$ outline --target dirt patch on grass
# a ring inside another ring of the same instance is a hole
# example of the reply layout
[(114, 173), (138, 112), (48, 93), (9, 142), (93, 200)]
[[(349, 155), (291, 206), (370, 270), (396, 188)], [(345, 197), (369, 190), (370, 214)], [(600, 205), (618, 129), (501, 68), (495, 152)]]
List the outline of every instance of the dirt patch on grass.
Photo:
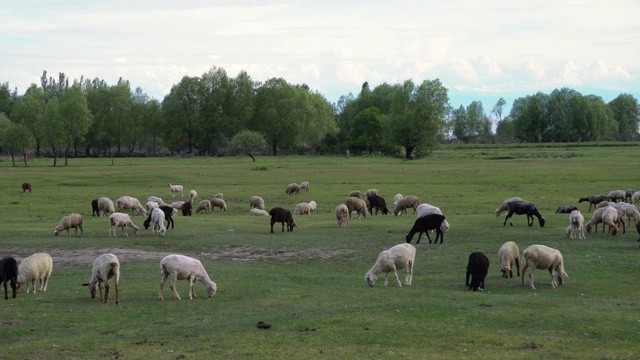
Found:
[[(158, 252), (130, 249), (108, 248), (62, 249), (40, 249), (18, 248), (3, 249), (3, 253), (13, 256), (19, 261), (35, 252), (45, 252), (52, 256), (56, 267), (91, 265), (96, 257), (102, 254), (111, 253), (117, 255), (121, 263), (139, 260), (159, 260), (172, 252)], [(355, 251), (351, 249), (325, 249), (319, 248), (299, 249), (271, 249), (253, 246), (230, 246), (215, 252), (204, 252), (197, 254), (184, 254), (201, 259), (226, 259), (243, 261), (262, 260), (282, 260), (295, 259), (302, 260), (315, 259), (326, 260), (334, 257), (347, 255)]]

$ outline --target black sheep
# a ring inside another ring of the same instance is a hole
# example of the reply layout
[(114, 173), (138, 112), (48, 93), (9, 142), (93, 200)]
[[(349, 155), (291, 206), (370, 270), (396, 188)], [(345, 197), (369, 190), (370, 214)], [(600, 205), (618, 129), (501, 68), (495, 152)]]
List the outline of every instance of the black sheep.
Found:
[(181, 207), (181, 209), (183, 216), (192, 216), (192, 206), (191, 202), (185, 202)]
[(511, 220), (512, 214), (523, 215), (527, 215), (528, 226), (533, 226), (533, 216), (537, 217), (540, 225), (540, 227), (544, 227), (545, 219), (541, 215), (534, 204), (528, 201), (520, 200), (508, 202), (508, 207), (509, 211), (504, 221), (503, 226), (505, 226), (508, 219), (511, 226), (513, 226)]
[(415, 222), (411, 230), (406, 236), (406, 242), (409, 243), (411, 242), (415, 233), (419, 233), (419, 236), (416, 244), (419, 244), (422, 233), (426, 233), (430, 243), (432, 242), (428, 233), (431, 229), (436, 231), (436, 237), (434, 243), (437, 243), (439, 236), (441, 245), (443, 241), (443, 232), (441, 228), (441, 225), (445, 218), (442, 214), (429, 214), (419, 218)]
[[(174, 209), (172, 206), (168, 205), (160, 205), (159, 208), (163, 211), (165, 215), (165, 219), (167, 222), (166, 228), (168, 229), (170, 223), (172, 230), (174, 227), (174, 222), (173, 217), (172, 219)], [(148, 229), (150, 225), (151, 221), (151, 216), (152, 210), (149, 214), (148, 218), (144, 221), (143, 225), (144, 225), (145, 229)]]
[(566, 213), (570, 214), (573, 211), (578, 209), (576, 206), (572, 205), (562, 205), (560, 206), (559, 206), (555, 213)]
[(17, 297), (16, 296), (16, 291), (18, 271), (18, 265), (16, 260), (12, 257), (6, 257), (0, 260), (0, 285), (4, 284), (5, 296), (5, 300), (8, 300), (8, 296), (7, 283), (9, 282), (13, 294), (13, 298)]
[[(466, 273), (466, 286), (474, 291), (480, 290), (483, 291), (484, 289), (484, 282), (485, 278), (488, 273), (489, 265), (490, 265), (488, 257), (484, 253), (480, 252), (472, 252), (469, 257)], [(471, 282), (469, 281), (471, 276)]]
[(377, 195), (373, 195), (368, 197), (369, 205), (369, 209), (368, 209), (370, 214), (373, 215), (373, 209), (374, 207), (376, 211), (375, 214), (377, 215), (379, 210), (381, 211), (383, 215), (387, 215), (388, 213), (388, 209), (386, 205), (386, 202), (384, 198)]
[(608, 195), (599, 194), (597, 195), (593, 195), (583, 198), (579, 198), (579, 203), (585, 202), (586, 201), (590, 203), (589, 211), (591, 211), (591, 207), (594, 206), (594, 209), (597, 205), (597, 204), (603, 201), (608, 201)]
[(98, 204), (98, 199), (93, 199), (91, 203), (92, 207), (92, 216), (98, 215), (99, 217), (100, 215), (100, 210)]
[(269, 212), (271, 219), (270, 225), (271, 227), (271, 233), (274, 233), (273, 227), (276, 221), (282, 223), (282, 233), (284, 231), (285, 222), (287, 225), (287, 231), (291, 233), (296, 225), (293, 220), (292, 213), (288, 210), (284, 209), (280, 207), (273, 207)]

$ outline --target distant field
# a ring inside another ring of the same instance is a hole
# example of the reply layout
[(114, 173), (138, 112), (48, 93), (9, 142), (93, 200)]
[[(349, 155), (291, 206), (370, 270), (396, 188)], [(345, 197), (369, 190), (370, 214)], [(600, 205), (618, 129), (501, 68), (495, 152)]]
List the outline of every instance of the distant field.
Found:
[[(619, 189), (640, 189), (638, 146), (560, 146), (450, 147), (414, 161), (381, 157), (332, 157), (310, 156), (260, 157), (253, 163), (248, 157), (117, 159), (70, 159), (67, 167), (51, 167), (52, 160), (34, 160), (26, 167), (12, 167), (10, 160), (0, 161), (2, 235), (0, 239), (0, 256), (13, 255), (20, 259), (36, 252), (49, 252), (54, 257), (54, 271), (46, 293), (20, 294), (16, 299), (0, 300), (0, 332), (4, 345), (0, 353), (2, 359), (103, 358), (196, 359), (206, 358), (307, 359), (405, 358), (412, 359), (637, 359), (640, 355), (639, 235), (631, 225), (625, 235), (587, 234), (587, 241), (568, 240), (564, 235), (569, 215), (553, 213), (559, 205), (577, 204), (589, 221), (588, 203), (578, 204), (578, 198)], [(352, 219), (347, 229), (337, 227), (333, 210), (351, 191), (377, 188), (391, 207), (395, 194), (411, 195), (441, 208), (451, 225), (443, 244), (431, 245), (424, 237), (419, 244), (412, 287), (382, 287), (383, 278), (371, 289), (363, 278), (381, 251), (402, 242), (416, 216), (370, 216), (364, 219)], [(144, 203), (149, 195), (161, 196), (166, 202), (186, 199), (170, 196), (168, 183), (185, 185), (185, 190), (196, 189), (201, 200), (223, 192), (229, 211), (175, 218), (176, 226), (163, 237), (156, 237), (142, 227), (143, 217), (132, 217), (142, 232), (137, 236), (108, 238), (108, 219), (91, 216), (91, 200), (105, 195), (114, 200), (123, 195), (135, 196)], [(536, 292), (516, 279), (502, 279), (497, 254), (500, 244), (512, 240), (523, 250), (531, 244), (545, 244), (563, 251), (568, 278), (563, 286), (552, 290), (548, 271), (536, 270)], [(188, 300), (186, 281), (177, 284), (183, 300), (177, 302), (166, 285), (163, 302), (158, 300), (160, 276), (159, 260), (168, 253), (179, 253), (200, 258), (219, 289), (215, 298), (207, 299), (201, 283), (196, 284), (197, 299)], [(93, 258), (110, 251), (121, 260), (120, 304), (115, 306), (112, 293), (108, 305), (92, 299), (83, 283), (89, 281)], [(281, 206), (292, 210), (298, 202), (316, 200), (319, 214), (294, 217), (297, 225), (293, 233), (269, 232), (269, 218), (249, 216), (248, 198), (253, 195), (263, 196), (267, 207)], [(503, 227), (504, 215), (496, 219), (494, 212), (503, 200), (516, 195), (534, 202), (546, 219), (545, 228), (527, 226), (525, 217), (513, 216), (514, 227)], [(484, 292), (471, 292), (464, 285), (467, 258), (472, 251), (484, 251), (492, 261)], [(52, 236), (52, 231), (62, 217), (75, 211), (84, 215), (83, 237)], [(285, 195), (286, 184), (308, 180), (312, 190), (296, 196)], [(22, 193), (20, 186), (25, 181), (33, 183), (33, 193)], [(269, 330), (255, 328), (259, 320), (273, 324)]]

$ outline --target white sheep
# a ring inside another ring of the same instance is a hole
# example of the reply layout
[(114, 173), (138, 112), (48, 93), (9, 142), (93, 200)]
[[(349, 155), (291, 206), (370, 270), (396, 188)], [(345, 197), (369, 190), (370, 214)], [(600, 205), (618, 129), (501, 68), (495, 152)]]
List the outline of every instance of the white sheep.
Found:
[(266, 210), (262, 209), (253, 208), (249, 210), (251, 216), (268, 216), (270, 217), (269, 213)]
[(215, 194), (212, 198), (224, 199), (224, 197), (223, 193), (219, 193)]
[(211, 211), (211, 201), (206, 199), (201, 201), (200, 201), (199, 205), (196, 210), (196, 213), (199, 213), (203, 211), (206, 213), (212, 212)]
[(78, 235), (76, 234), (79, 228), (82, 236), (83, 232), (83, 218), (81, 214), (73, 213), (63, 217), (59, 223), (54, 229), (53, 233), (56, 237), (61, 231), (67, 230), (67, 238), (70, 234), (69, 230), (72, 228), (75, 229), (74, 237)]
[(263, 198), (262, 198), (259, 196), (252, 196), (250, 199), (250, 208), (257, 208), (263, 210), (265, 209), (265, 204)]
[(631, 201), (632, 203), (638, 205), (636, 204), (640, 203), (640, 191), (636, 191), (638, 192), (634, 192), (634, 194), (632, 196)]
[(147, 198), (147, 202), (151, 202), (149, 201), (156, 202), (158, 205), (164, 203), (163, 199), (155, 196), (150, 196)]
[(357, 190), (353, 190), (355, 191), (351, 191), (348, 195), (348, 197), (354, 197), (361, 198), (363, 197), (362, 192), (361, 192)]
[(355, 197), (347, 197), (345, 201), (345, 205), (347, 206), (349, 214), (349, 220), (353, 216), (351, 215), (354, 211), (357, 212), (359, 220), (362, 217), (367, 217), (368, 211), (367, 206), (365, 201), (359, 198)]
[(192, 204), (196, 202), (198, 194), (197, 195), (197, 191), (192, 189), (193, 190), (190, 190), (189, 194), (190, 200), (188, 201), (192, 203)]
[(122, 196), (116, 200), (117, 207), (117, 211), (120, 212), (124, 209), (131, 209), (136, 211), (142, 216), (146, 216), (147, 214), (145, 207), (143, 207), (138, 199), (134, 197), (128, 196)]
[(304, 190), (308, 192), (310, 189), (310, 185), (308, 181), (304, 181), (300, 183), (300, 190)]
[(534, 269), (548, 269), (551, 276), (551, 284), (553, 288), (563, 284), (563, 279), (568, 276), (563, 267), (563, 256), (559, 250), (542, 245), (532, 245), (523, 251), (524, 265), (521, 275), (521, 281), (524, 285), (524, 278), (528, 267), (531, 268), (529, 277), (531, 289), (535, 290), (534, 281)]
[(516, 265), (517, 271), (517, 276), (520, 277), (520, 260), (519, 249), (516, 243), (512, 241), (508, 241), (503, 244), (499, 249), (498, 253), (501, 265), (501, 271), (504, 278), (512, 278), (513, 273), (512, 270), (514, 264)]
[[(438, 214), (443, 215), (442, 211), (437, 207), (427, 203), (422, 203), (424, 204), (420, 204), (416, 209), (416, 212), (418, 217), (422, 217), (431, 214)], [(445, 219), (442, 223), (440, 227), (443, 232), (448, 232), (450, 227), (448, 221)]]
[[(110, 286), (110, 279), (114, 278), (116, 299), (115, 300), (116, 306), (119, 302), (119, 290), (120, 264), (118, 258), (113, 254), (103, 254), (94, 259), (92, 270), (92, 276), (89, 283), (82, 284), (85, 286), (89, 286), (90, 293), (93, 300), (96, 296), (96, 288), (98, 288), (100, 292), (100, 300), (105, 303), (107, 302)], [(104, 299), (102, 293), (102, 282), (105, 288)]]
[(154, 201), (148, 201), (145, 205), (148, 212), (150, 213), (153, 209), (158, 208), (159, 208), (159, 203), (158, 203)]
[(213, 211), (215, 207), (217, 207), (221, 209), (221, 211), (227, 211), (227, 206), (226, 202), (222, 199), (218, 198), (212, 198), (210, 199), (211, 205), (211, 210)]
[(393, 206), (395, 207), (397, 204), (398, 200), (402, 199), (403, 197), (403, 195), (398, 193), (398, 194), (395, 195), (394, 198)]
[(294, 213), (297, 215), (310, 215), (311, 212), (309, 203), (303, 202), (302, 203), (298, 203), (295, 207)]
[(418, 205), (419, 202), (417, 197), (412, 195), (410, 195), (398, 200), (395, 206), (393, 211), (395, 216), (399, 216), (397, 215), (400, 214), (405, 210), (409, 208), (413, 208), (413, 214), (416, 214), (416, 209)]
[(338, 227), (348, 227), (349, 212), (348, 209), (347, 205), (343, 204), (340, 204), (336, 207), (335, 212)]
[(181, 209), (185, 202), (186, 201), (175, 201), (170, 204), (170, 206), (176, 209)]
[(372, 196), (379, 195), (379, 190), (377, 189), (369, 189), (363, 193), (365, 199)]
[(113, 234), (114, 237), (117, 237), (116, 232), (118, 227), (121, 227), (123, 231), (123, 236), (128, 237), (127, 227), (130, 227), (132, 230), (134, 235), (138, 235), (139, 228), (132, 221), (129, 215), (125, 213), (120, 213), (116, 212), (109, 216), (110, 221), (109, 222), (109, 238)]
[(181, 299), (175, 287), (177, 280), (189, 280), (189, 297), (191, 300), (196, 296), (193, 286), (196, 281), (202, 282), (210, 298), (216, 295), (217, 285), (209, 277), (200, 260), (182, 255), (173, 254), (165, 257), (160, 261), (162, 278), (160, 285), (159, 299), (163, 301), (163, 287), (168, 277), (171, 276), (171, 282), (170, 287), (174, 294), (177, 300)]
[(605, 207), (602, 215), (603, 229), (604, 231), (604, 225), (609, 225), (609, 231), (614, 237), (618, 231), (618, 227), (621, 223), (624, 227), (623, 217), (626, 215), (624, 209), (620, 209), (620, 210), (613, 206)]
[(393, 271), (398, 285), (400, 288), (402, 285), (398, 277), (397, 270), (405, 269), (405, 285), (411, 286), (414, 262), (415, 262), (416, 249), (413, 245), (406, 243), (401, 243), (381, 252), (372, 268), (365, 274), (365, 279), (369, 286), (373, 287), (380, 273), (385, 273), (385, 280), (383, 285), (387, 287), (388, 281), (388, 273)]
[[(595, 232), (597, 232), (597, 225), (602, 222), (602, 213), (604, 212), (605, 208), (596, 208), (594, 212), (593, 211), (593, 216), (590, 221), (586, 224), (586, 229), (589, 234), (592, 230), (595, 226)], [(603, 225), (603, 229), (604, 231), (604, 227)]]
[(496, 217), (498, 217), (500, 216), (502, 212), (510, 210), (509, 209), (507, 204), (513, 201), (525, 201), (521, 198), (519, 197), (514, 197), (504, 200), (503, 203), (495, 210)]
[(172, 192), (172, 197), (175, 197), (175, 194), (179, 192), (182, 197), (184, 196), (183, 191), (184, 187), (181, 185), (173, 185), (170, 183), (169, 183), (171, 194)]
[(298, 195), (300, 191), (300, 186), (296, 183), (290, 183), (292, 184), (288, 184), (286, 188), (285, 193), (289, 195), (294, 195), (292, 194)]
[(98, 200), (99, 216), (105, 215), (109, 215), (115, 212), (115, 210), (113, 202), (110, 198), (106, 197), (99, 197)]
[(316, 214), (317, 207), (317, 203), (313, 200), (309, 202), (310, 212), (310, 214)]
[(164, 225), (165, 218), (165, 214), (163, 210), (162, 210), (158, 208), (152, 211), (151, 216), (151, 220), (153, 224), (152, 230), (152, 234), (156, 235), (157, 233), (161, 236), (165, 236), (166, 232), (166, 229)]
[(582, 213), (578, 210), (574, 210), (570, 213), (569, 220), (569, 226), (565, 230), (567, 238), (574, 239), (576, 238), (584, 240), (586, 239), (584, 232), (585, 225), (584, 222), (584, 217)]
[(52, 272), (53, 266), (53, 261), (51, 256), (46, 253), (36, 253), (21, 261), (18, 268), (17, 284), (18, 288), (26, 284), (26, 293), (29, 293), (29, 284), (31, 283), (34, 295), (36, 292), (36, 280), (38, 280), (39, 290), (44, 292), (47, 288), (49, 278)]

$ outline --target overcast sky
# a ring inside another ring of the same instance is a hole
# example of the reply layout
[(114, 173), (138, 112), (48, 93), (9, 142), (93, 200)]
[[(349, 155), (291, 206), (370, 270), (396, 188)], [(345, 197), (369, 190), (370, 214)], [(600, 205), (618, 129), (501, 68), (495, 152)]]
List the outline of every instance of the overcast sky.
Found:
[(349, 93), (358, 94), (365, 80), (373, 88), (382, 83), (399, 83), (411, 78), (416, 83), (439, 78), (449, 91), (451, 105), (457, 108), (480, 100), (488, 114), (501, 96), (506, 100), (508, 109), (516, 98), (566, 87), (588, 94), (598, 95), (608, 102), (621, 93), (630, 93), (640, 100), (640, 0), (547, 0), (529, 1), (457, 0), (419, 1), (285, 0), (279, 1), (235, 0), (208, 1), (202, 0), (93, 0), (3, 1), (0, 11), (0, 82), (7, 82), (21, 94), (33, 83), (39, 84), (43, 69), (56, 79), (61, 71), (71, 79), (100, 78), (112, 86), (121, 77), (160, 101), (183, 76), (200, 76), (214, 66), (224, 68), (231, 78), (244, 69), (256, 82), (279, 76), (293, 84), (305, 83), (332, 102)]

